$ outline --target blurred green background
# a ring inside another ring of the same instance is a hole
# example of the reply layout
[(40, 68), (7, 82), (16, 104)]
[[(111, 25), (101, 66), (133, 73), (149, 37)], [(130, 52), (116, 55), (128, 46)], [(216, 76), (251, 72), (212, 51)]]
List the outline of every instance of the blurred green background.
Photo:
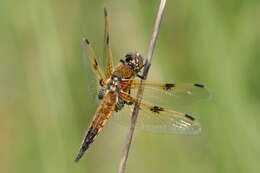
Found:
[[(156, 12), (159, 4), (159, 0), (133, 0), (123, 1), (117, 0), (103, 1), (77, 0), (73, 1), (41, 0), (0, 0), (0, 120), (0, 173), (23, 173), (44, 173), (117, 172), (122, 149), (127, 131), (127, 127), (121, 127), (110, 121), (80, 162), (76, 165), (73, 161), (85, 132), (98, 104), (93, 102), (95, 92), (91, 93), (90, 80), (92, 74), (82, 54), (81, 39), (86, 36), (92, 42), (99, 58), (103, 55), (103, 6), (108, 7), (113, 53), (116, 61), (130, 51), (139, 51), (145, 56), (148, 48)], [(199, 1), (187, 0), (168, 0), (149, 78), (158, 81), (195, 82), (207, 84), (211, 91), (212, 99), (198, 106), (195, 112), (200, 120), (203, 132), (198, 136), (164, 135), (136, 131), (134, 137), (127, 166), (127, 172), (144, 173), (170, 172), (195, 173), (203, 172), (208, 173), (255, 173), (260, 171), (260, 75), (260, 0), (203, 0)]]

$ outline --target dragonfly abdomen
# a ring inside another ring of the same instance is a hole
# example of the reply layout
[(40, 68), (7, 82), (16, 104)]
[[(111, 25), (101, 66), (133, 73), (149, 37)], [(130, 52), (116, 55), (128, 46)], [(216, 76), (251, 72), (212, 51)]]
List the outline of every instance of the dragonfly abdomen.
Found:
[(115, 108), (116, 100), (116, 95), (112, 92), (108, 92), (104, 98), (102, 102), (98, 108), (95, 115), (87, 132), (82, 143), (80, 150), (75, 160), (75, 162), (78, 162), (84, 154), (87, 149), (88, 149), (90, 144), (93, 143), (93, 142), (95, 138), (102, 129), (105, 124), (110, 116), (111, 116)]

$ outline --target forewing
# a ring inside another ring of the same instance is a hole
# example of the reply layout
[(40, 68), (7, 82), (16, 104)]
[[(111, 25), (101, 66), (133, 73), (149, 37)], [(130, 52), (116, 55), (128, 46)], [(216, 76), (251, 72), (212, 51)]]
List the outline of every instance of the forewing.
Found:
[[(210, 93), (206, 86), (202, 84), (194, 83), (163, 83), (147, 81), (145, 81), (143, 82), (146, 89), (150, 89), (156, 91), (158, 91), (164, 94), (174, 96), (177, 98), (185, 97), (189, 97), (195, 99), (209, 99), (210, 97)], [(132, 80), (131, 81), (131, 89), (134, 90), (139, 88), (140, 84), (140, 80), (136, 79)], [(130, 80), (126, 79), (125, 82), (128, 80), (128, 81)]]
[(96, 56), (94, 50), (91, 45), (89, 41), (87, 39), (83, 39), (82, 44), (82, 46), (84, 50), (84, 54), (87, 58), (88, 57), (93, 73), (94, 72), (96, 79), (99, 83), (105, 79), (105, 78), (104, 74), (99, 65), (97, 61)]
[[(176, 110), (181, 111), (190, 111), (191, 107), (195, 104), (200, 102), (205, 101), (210, 99), (210, 93), (206, 86), (201, 84), (189, 83), (160, 83), (148, 81), (144, 81), (144, 88), (145, 86), (144, 92), (143, 99), (160, 105), (166, 105), (170, 107), (174, 107)], [(135, 96), (140, 85), (140, 80), (136, 79), (133, 80), (125, 79), (122, 83), (123, 86), (130, 86), (131, 94), (133, 96)]]
[(104, 16), (105, 22), (104, 39), (104, 56), (106, 64), (106, 77), (108, 78), (112, 73), (113, 68), (113, 64), (112, 60), (113, 62), (112, 50), (110, 44), (110, 36), (109, 31), (108, 14), (106, 8), (104, 8)]

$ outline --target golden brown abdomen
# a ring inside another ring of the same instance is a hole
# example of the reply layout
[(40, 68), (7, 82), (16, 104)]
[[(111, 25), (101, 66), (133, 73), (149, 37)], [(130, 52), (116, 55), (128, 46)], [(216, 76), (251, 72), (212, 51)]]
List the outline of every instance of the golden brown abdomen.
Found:
[(76, 162), (80, 160), (80, 159), (88, 148), (91, 143), (93, 143), (94, 139), (97, 135), (102, 129), (102, 128), (107, 121), (109, 117), (111, 117), (112, 114), (115, 108), (116, 100), (116, 96), (114, 93), (110, 92), (104, 97), (104, 98), (102, 102), (98, 108), (93, 119), (85, 137), (83, 141), (79, 152), (75, 160)]

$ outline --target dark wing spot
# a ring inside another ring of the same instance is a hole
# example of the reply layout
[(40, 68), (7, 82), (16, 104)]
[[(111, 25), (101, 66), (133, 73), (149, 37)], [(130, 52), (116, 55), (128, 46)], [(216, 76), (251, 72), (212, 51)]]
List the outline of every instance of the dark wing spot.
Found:
[(98, 66), (98, 64), (95, 58), (94, 63), (94, 69), (97, 70)]
[(201, 84), (194, 84), (194, 86), (202, 88), (206, 87), (205, 86)]
[(85, 38), (84, 41), (87, 43), (85, 44), (90, 44), (88, 39)]
[(166, 83), (163, 88), (163, 89), (167, 91), (172, 89), (174, 86), (175, 88), (175, 84)]
[(164, 111), (164, 108), (157, 106), (153, 106), (150, 110), (155, 113), (161, 113), (159, 112)]
[(196, 119), (190, 115), (186, 114), (185, 113), (185, 117), (191, 120), (192, 121), (194, 121)]

